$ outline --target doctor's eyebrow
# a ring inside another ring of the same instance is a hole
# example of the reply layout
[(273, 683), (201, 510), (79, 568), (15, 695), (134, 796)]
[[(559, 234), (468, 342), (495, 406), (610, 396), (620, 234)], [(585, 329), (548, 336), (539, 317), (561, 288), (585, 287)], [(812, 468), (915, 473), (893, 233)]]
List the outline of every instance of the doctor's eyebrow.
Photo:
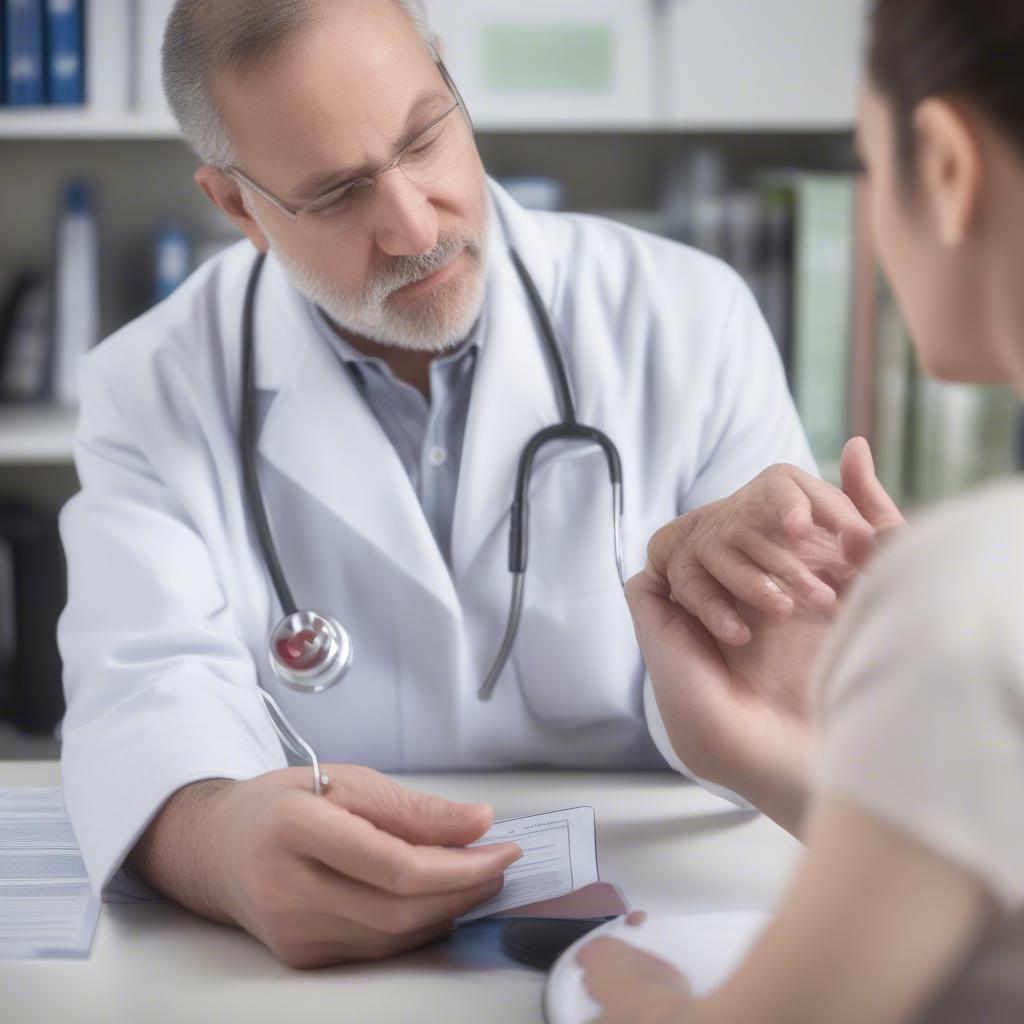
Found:
[[(318, 173), (304, 180), (292, 193), (299, 202), (313, 200), (347, 181), (354, 180), (371, 173), (381, 167), (380, 162), (357, 167)], [(418, 121), (423, 111), (451, 99), (450, 95), (440, 90), (432, 90), (419, 97), (412, 106), (407, 116), (402, 134), (394, 144), (395, 153), (399, 151), (426, 126)]]

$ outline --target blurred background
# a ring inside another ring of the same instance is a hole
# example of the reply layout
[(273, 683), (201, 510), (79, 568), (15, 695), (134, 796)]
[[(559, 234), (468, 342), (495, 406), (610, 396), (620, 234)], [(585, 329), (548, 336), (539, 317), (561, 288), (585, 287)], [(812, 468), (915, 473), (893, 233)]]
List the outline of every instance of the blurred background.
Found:
[[(856, 171), (852, 142), (866, 0), (426, 0), (448, 64), (476, 120), (479, 146), (487, 168), (527, 206), (599, 213), (713, 252), (737, 268), (753, 289), (777, 339), (800, 411), (825, 476), (835, 478), (841, 444), (855, 432), (871, 439), (883, 483), (910, 510), (1022, 465), (1019, 406), (1010, 392), (927, 383), (915, 371), (906, 333), (876, 260), (867, 230), (865, 188)], [(0, 0), (0, 757), (55, 757), (54, 730), (63, 710), (53, 628), (64, 599), (64, 568), (56, 531), (56, 512), (77, 487), (71, 456), (77, 358), (102, 338), (167, 295), (199, 264), (238, 237), (191, 181), (197, 162), (179, 137), (164, 104), (159, 77), (160, 39), (171, 0)]]

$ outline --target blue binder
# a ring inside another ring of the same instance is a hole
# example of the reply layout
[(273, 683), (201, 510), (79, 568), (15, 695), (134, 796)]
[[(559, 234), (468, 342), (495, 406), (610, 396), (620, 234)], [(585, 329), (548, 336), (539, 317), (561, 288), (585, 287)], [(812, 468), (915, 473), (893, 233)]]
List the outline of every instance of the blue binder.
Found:
[(45, 98), (43, 0), (6, 0), (5, 12), (5, 46), (6, 102), (12, 106), (27, 106), (44, 104)]
[(83, 0), (46, 0), (47, 69), (48, 99), (52, 105), (81, 105), (84, 101)]

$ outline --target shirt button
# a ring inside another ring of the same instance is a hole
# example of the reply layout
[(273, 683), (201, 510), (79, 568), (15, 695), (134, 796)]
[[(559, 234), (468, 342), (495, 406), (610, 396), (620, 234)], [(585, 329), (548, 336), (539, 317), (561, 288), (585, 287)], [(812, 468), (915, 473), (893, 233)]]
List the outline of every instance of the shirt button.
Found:
[(428, 459), (431, 465), (437, 469), (445, 465), (448, 459), (448, 454), (445, 448), (441, 447), (434, 447), (429, 451)]

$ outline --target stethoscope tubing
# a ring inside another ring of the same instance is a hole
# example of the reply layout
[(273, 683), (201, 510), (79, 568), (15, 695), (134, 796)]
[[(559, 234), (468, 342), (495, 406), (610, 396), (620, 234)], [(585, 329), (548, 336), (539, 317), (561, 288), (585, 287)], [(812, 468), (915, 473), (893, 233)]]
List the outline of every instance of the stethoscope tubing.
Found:
[[(507, 251), (534, 312), (560, 406), (561, 422), (536, 432), (525, 445), (518, 464), (510, 516), (508, 562), (512, 585), (508, 620), (499, 653), (477, 694), (482, 701), (489, 701), (511, 654), (522, 618), (529, 547), (529, 487), (536, 457), (547, 444), (566, 442), (597, 444), (605, 456), (611, 485), (615, 559), (620, 583), (624, 584), (622, 528), (624, 513), (622, 461), (615, 443), (601, 430), (579, 423), (567, 368), (551, 317), (533, 279), (513, 245)], [(243, 486), (260, 549), (285, 618), (299, 613), (277, 551), (259, 481), (256, 459), (255, 342), (255, 301), (267, 254), (257, 254), (246, 288), (242, 321), (242, 394), (240, 416), (239, 441)], [(282, 740), (295, 754), (309, 758), (314, 768), (314, 787), (318, 794), (326, 779), (320, 772), (315, 753), (291, 725), (275, 701), (260, 687), (261, 693)], [(274, 651), (271, 643), (271, 662), (276, 674), (281, 675), (274, 661)]]
[(254, 314), (257, 289), (266, 260), (266, 253), (261, 252), (257, 256), (251, 271), (246, 290), (243, 311), (242, 344), (242, 390), (239, 443), (245, 495), (263, 558), (269, 572), (284, 616), (294, 615), (298, 609), (278, 556), (259, 482), (256, 461), (255, 341)]

